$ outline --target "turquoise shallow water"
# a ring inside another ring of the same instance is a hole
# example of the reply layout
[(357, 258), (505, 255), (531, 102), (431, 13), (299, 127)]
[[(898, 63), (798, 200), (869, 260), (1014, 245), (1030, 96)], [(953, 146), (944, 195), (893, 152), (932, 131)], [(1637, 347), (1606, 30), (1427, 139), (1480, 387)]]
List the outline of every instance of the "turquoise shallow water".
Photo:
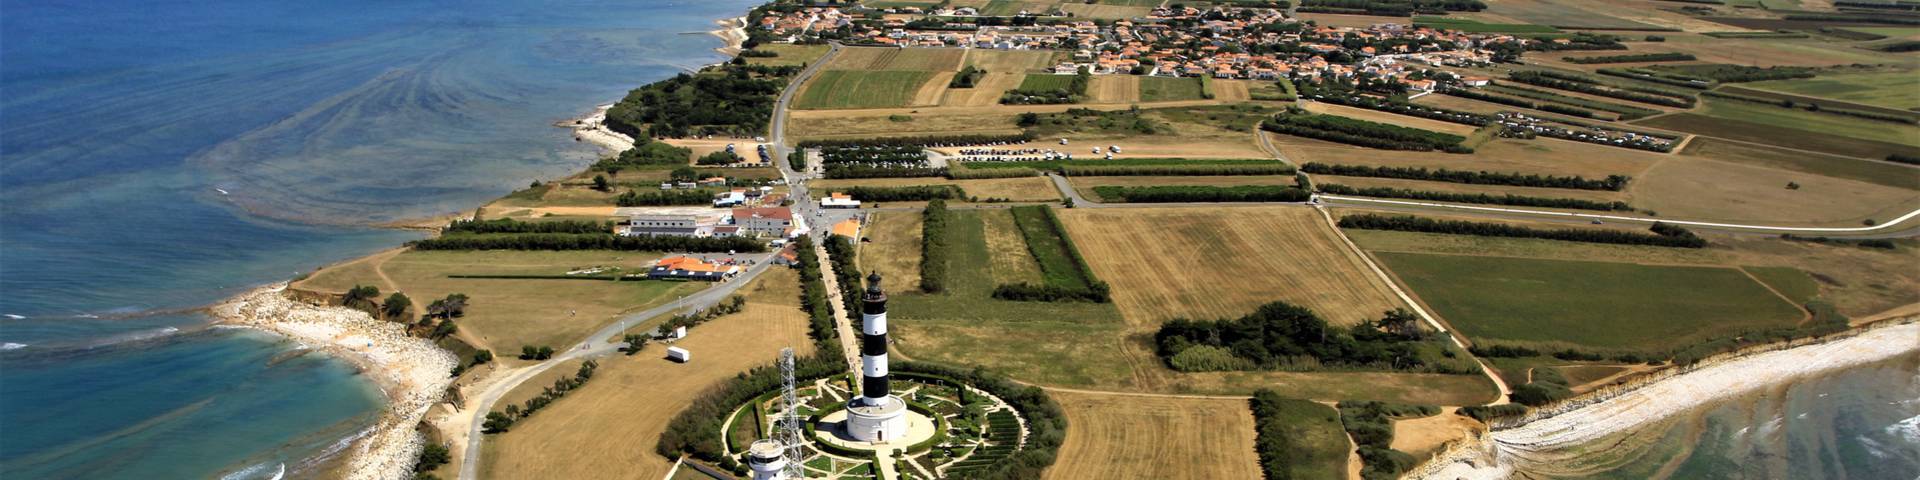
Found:
[(205, 478), (254, 467), (248, 474), (272, 473), (281, 462), (295, 467), (369, 425), (380, 404), (377, 392), (343, 361), (300, 353), (287, 341), (244, 330), (202, 328), (205, 319), (189, 310), (239, 291), (402, 242), (415, 234), (352, 226), (466, 209), (535, 179), (572, 173), (594, 155), (551, 124), (615, 99), (629, 88), (716, 60), (719, 40), (703, 33), (715, 19), (740, 14), (751, 2), (589, 1), (92, 1), (0, 0), (0, 315), (0, 429), (0, 478)]

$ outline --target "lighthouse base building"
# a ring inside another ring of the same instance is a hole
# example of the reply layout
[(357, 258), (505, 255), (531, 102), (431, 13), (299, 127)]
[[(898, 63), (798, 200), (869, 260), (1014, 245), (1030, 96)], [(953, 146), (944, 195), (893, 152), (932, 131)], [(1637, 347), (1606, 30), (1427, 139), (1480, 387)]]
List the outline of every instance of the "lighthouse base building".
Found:
[(880, 286), (881, 277), (876, 272), (868, 277), (869, 285), (862, 299), (862, 333), (860, 341), (862, 368), (861, 393), (848, 402), (845, 430), (847, 435), (864, 442), (883, 442), (896, 441), (907, 435), (909, 410), (905, 401), (891, 394), (888, 376), (886, 305), (887, 298)]

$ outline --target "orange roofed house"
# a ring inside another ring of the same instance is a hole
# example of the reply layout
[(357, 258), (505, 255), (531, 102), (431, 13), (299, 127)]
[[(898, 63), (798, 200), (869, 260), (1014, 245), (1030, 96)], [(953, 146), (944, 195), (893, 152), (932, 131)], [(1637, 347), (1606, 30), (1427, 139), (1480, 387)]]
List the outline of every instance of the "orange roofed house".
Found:
[(740, 270), (740, 266), (709, 263), (693, 257), (683, 256), (674, 256), (659, 260), (647, 275), (648, 279), (692, 280), (719, 281), (734, 276)]

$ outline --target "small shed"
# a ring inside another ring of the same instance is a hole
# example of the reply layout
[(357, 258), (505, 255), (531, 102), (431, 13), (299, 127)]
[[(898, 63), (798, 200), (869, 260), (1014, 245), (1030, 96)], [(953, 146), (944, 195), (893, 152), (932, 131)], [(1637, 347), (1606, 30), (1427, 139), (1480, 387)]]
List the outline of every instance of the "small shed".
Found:
[(669, 347), (667, 350), (667, 358), (674, 361), (682, 363), (686, 363), (690, 361), (690, 353), (688, 350), (678, 347)]

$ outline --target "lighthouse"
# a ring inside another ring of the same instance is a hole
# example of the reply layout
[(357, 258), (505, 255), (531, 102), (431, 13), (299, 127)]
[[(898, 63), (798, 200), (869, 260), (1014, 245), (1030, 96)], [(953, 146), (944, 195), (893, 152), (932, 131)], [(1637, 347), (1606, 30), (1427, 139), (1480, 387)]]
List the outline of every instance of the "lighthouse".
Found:
[(875, 272), (868, 277), (868, 286), (862, 298), (861, 372), (860, 395), (848, 401), (846, 429), (849, 436), (864, 442), (884, 442), (898, 439), (905, 435), (908, 426), (906, 402), (896, 396), (891, 395), (888, 374), (886, 304), (887, 298), (881, 286), (881, 277)]

